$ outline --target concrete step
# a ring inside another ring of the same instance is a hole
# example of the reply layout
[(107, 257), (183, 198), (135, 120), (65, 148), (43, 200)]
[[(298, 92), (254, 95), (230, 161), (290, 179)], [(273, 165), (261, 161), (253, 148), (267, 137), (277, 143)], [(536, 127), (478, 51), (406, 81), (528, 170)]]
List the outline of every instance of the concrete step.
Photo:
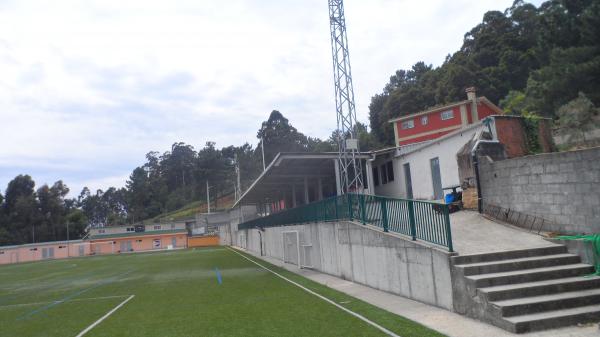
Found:
[(503, 251), (488, 253), (453, 256), (451, 259), (453, 265), (468, 264), (495, 261), (514, 259), (537, 256), (561, 254), (567, 253), (567, 247), (563, 245), (554, 245), (550, 246), (538, 247), (533, 248), (517, 250)]
[(584, 276), (574, 277), (523, 283), (505, 285), (480, 288), (477, 289), (477, 293), (485, 298), (489, 302), (493, 302), (512, 299), (545, 295), (555, 294), (563, 292), (600, 288), (600, 277), (596, 276), (585, 277)]
[(560, 265), (575, 264), (579, 263), (581, 260), (578, 255), (570, 254), (552, 254), (554, 255), (549, 255), (494, 261), (468, 264), (456, 265), (457, 270), (465, 276), (505, 272), (519, 270), (548, 267)]
[(493, 311), (500, 316), (507, 317), (537, 313), (547, 311), (573, 308), (592, 305), (600, 305), (600, 289), (591, 289), (578, 291), (566, 292), (556, 294), (536, 296), (493, 302), (490, 303)]
[(530, 269), (510, 271), (506, 272), (483, 274), (468, 276), (466, 278), (467, 282), (474, 288), (490, 287), (495, 286), (546, 280), (580, 276), (594, 273), (594, 267), (590, 265), (580, 263), (578, 264), (572, 264)]
[(573, 325), (581, 323), (596, 322), (600, 321), (600, 305), (590, 305), (581, 307), (557, 310), (549, 311), (539, 313), (517, 316), (504, 318), (504, 322), (503, 327), (512, 332), (517, 333), (523, 333), (531, 331), (536, 331)]

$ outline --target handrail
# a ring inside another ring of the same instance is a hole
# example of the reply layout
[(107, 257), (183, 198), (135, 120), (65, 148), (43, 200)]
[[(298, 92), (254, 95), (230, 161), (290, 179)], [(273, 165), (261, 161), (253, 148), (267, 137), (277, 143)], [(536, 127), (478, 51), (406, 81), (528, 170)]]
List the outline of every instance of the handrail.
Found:
[(238, 229), (263, 228), (296, 224), (345, 220), (358, 221), (364, 225), (369, 224), (380, 228), (385, 232), (389, 231), (408, 236), (413, 240), (420, 240), (448, 248), (449, 252), (453, 252), (453, 248), (448, 205), (436, 202), (384, 197), (380, 196), (357, 194), (344, 194), (346, 195), (332, 197), (273, 214), (248, 221), (238, 225)]

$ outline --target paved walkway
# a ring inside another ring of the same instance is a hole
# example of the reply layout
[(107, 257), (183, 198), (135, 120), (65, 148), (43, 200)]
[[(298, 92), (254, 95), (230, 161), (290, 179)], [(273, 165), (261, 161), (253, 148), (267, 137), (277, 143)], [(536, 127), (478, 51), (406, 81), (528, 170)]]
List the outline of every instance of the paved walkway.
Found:
[(473, 211), (461, 211), (450, 215), (454, 248), (460, 255), (489, 252), (531, 248), (555, 245), (543, 239), (542, 236), (528, 232), (520, 228), (503, 223), (490, 220)]
[[(450, 337), (513, 337), (517, 336), (532, 337), (600, 337), (600, 332), (597, 324), (580, 327), (572, 327), (525, 334), (516, 335), (487, 324), (453, 313), (449, 311), (375, 289), (315, 271), (306, 269), (298, 269), (296, 265), (285, 264), (280, 260), (264, 257), (259, 258), (339, 291), (401, 316), (405, 317), (442, 333)], [(251, 252), (247, 251), (247, 253), (257, 256)]]

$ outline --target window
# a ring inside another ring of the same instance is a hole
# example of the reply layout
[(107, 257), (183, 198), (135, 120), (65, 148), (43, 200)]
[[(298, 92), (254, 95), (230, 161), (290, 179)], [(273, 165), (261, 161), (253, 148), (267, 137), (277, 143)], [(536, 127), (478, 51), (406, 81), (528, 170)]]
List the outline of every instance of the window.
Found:
[(446, 120), (454, 118), (454, 114), (453, 110), (448, 110), (441, 113), (441, 118), (442, 120)]
[(99, 228), (98, 233), (102, 234), (106, 232), (105, 231), (104, 229), (100, 229)]
[(428, 123), (428, 116), (425, 116), (421, 117), (421, 125), (427, 125)]
[(160, 230), (161, 228), (161, 226), (159, 225), (155, 225), (154, 228), (154, 230)]
[(402, 123), (401, 128), (404, 129), (409, 129), (414, 128), (414, 120), (408, 120), (403, 122)]
[(143, 241), (139, 239), (137, 240), (135, 241), (139, 243), (140, 243)]
[(380, 182), (379, 176), (379, 172), (378, 167), (373, 167), (372, 170), (373, 177), (375, 186), (379, 186)]
[(135, 228), (133, 227), (127, 227), (126, 231), (129, 232), (134, 232), (135, 230)]
[(57, 248), (62, 249), (66, 248), (66, 246), (60, 246)]
[(35, 248), (31, 248), (30, 251), (36, 251), (39, 249)]
[(4, 251), (0, 251), (0, 255), (3, 255), (4, 253)]
[(388, 182), (387, 171), (387, 165), (385, 164), (380, 167), (381, 173), (381, 180), (382, 184), (386, 184)]
[(386, 165), (387, 165), (387, 177), (388, 182), (390, 182), (394, 181), (394, 176), (393, 161), (388, 161)]

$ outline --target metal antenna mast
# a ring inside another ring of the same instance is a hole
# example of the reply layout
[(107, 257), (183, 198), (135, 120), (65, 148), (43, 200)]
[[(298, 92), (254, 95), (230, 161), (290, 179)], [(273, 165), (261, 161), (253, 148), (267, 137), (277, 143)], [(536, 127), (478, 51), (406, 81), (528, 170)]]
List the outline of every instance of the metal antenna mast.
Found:
[(355, 133), (356, 117), (355, 105), (347, 38), (343, 0), (328, 0), (331, 36), (336, 105), (339, 158), (339, 167), (343, 193), (353, 192), (363, 193), (363, 182), (361, 162), (358, 156), (359, 152), (358, 141)]

